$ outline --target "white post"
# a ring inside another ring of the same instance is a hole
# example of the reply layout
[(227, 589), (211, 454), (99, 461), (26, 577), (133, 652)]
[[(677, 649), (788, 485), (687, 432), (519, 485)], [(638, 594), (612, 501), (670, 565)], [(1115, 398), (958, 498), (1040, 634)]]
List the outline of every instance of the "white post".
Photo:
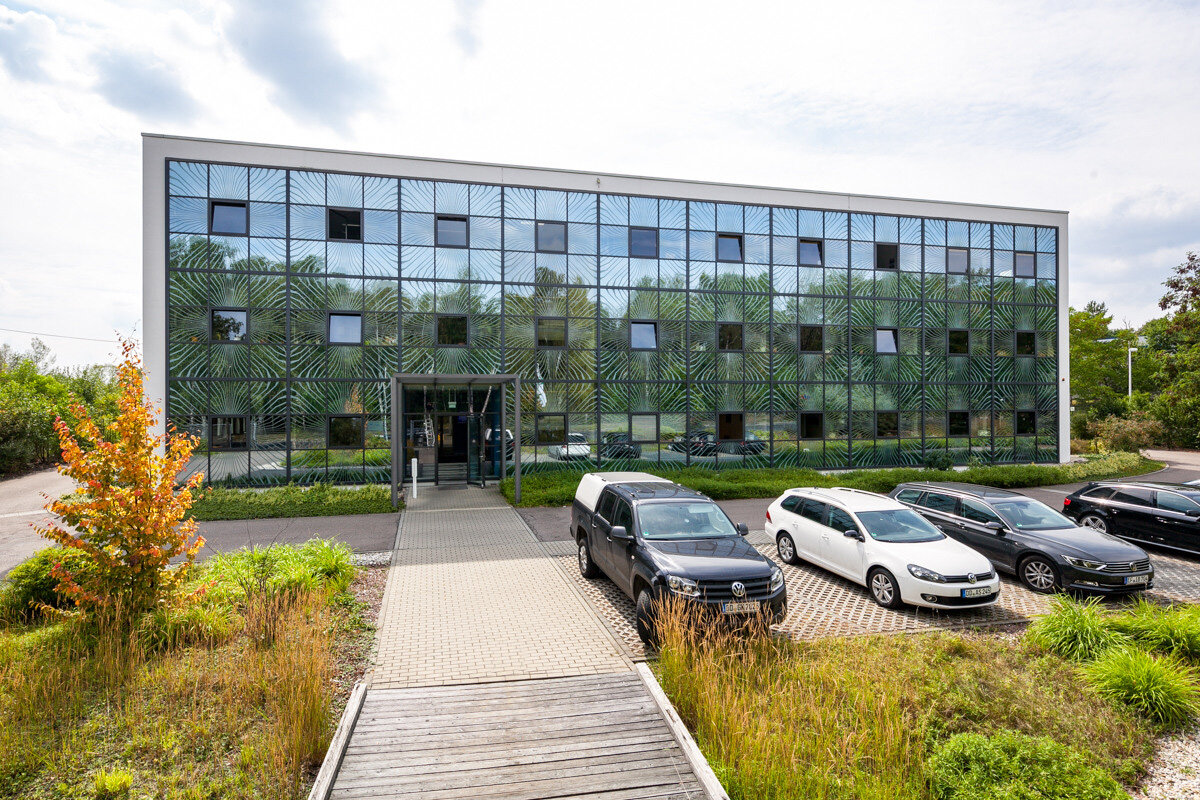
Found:
[(1128, 380), (1128, 390), (1127, 394), (1130, 398), (1132, 395), (1132, 354), (1137, 351), (1138, 348), (1132, 348), (1128, 348), (1127, 360)]
[(417, 496), (417, 479), (418, 459), (414, 457), (411, 463), (412, 485), (412, 496), (415, 500)]

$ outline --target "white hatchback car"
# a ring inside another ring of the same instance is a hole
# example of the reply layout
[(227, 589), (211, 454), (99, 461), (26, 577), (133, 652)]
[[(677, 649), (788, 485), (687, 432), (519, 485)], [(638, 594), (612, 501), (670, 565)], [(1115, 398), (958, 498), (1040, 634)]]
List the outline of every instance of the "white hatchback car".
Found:
[(805, 560), (867, 587), (873, 599), (880, 605), (894, 609), (904, 603), (933, 608), (967, 608), (993, 604), (999, 599), (1000, 581), (987, 557), (945, 535), (920, 515), (890, 497), (854, 489), (822, 489), (796, 488), (789, 490), (769, 506), (766, 516), (766, 532), (776, 539), (780, 559), (792, 565)]

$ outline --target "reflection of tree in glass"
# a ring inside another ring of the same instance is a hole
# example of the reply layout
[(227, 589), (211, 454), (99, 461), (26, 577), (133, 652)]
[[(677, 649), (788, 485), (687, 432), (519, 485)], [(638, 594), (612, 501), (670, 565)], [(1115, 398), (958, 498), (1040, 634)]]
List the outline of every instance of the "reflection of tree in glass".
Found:
[(239, 341), (244, 338), (246, 330), (246, 317), (245, 312), (218, 311), (213, 313), (212, 324), (212, 335), (214, 340), (233, 341)]

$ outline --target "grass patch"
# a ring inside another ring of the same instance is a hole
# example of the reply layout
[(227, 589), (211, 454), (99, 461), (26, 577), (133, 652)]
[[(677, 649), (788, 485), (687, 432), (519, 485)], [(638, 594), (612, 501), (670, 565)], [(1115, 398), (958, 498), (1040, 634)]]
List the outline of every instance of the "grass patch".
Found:
[(1200, 708), (1200, 691), (1194, 682), (1195, 675), (1172, 656), (1158, 657), (1134, 648), (1113, 648), (1082, 668), (1084, 673), (1100, 694), (1115, 702), (1126, 705), (1155, 722), (1168, 727), (1177, 727), (1191, 720)]
[(1108, 649), (1123, 647), (1131, 643), (1131, 639), (1116, 629), (1100, 609), (1100, 599), (1095, 597), (1079, 602), (1066, 595), (1057, 595), (1051, 599), (1051, 612), (1035, 620), (1029, 627), (1026, 634), (1029, 641), (1068, 660), (1080, 662), (1092, 661)]
[[(840, 486), (885, 493), (901, 483), (911, 481), (957, 481), (1003, 488), (1015, 488), (1053, 485), (1141, 474), (1159, 469), (1163, 464), (1132, 453), (1113, 453), (1076, 464), (1056, 465), (1015, 465), (972, 467), (962, 472), (908, 468), (861, 470), (830, 475), (806, 468), (771, 468), (714, 470), (697, 467), (664, 470), (658, 465), (632, 467), (664, 477), (701, 492), (716, 500), (777, 497), (789, 488), (801, 486), (826, 488)], [(582, 473), (570, 469), (522, 474), (522, 507), (570, 505)], [(511, 504), (514, 500), (514, 481), (510, 478), (501, 482), (501, 490)]]
[[(929, 758), (960, 733), (990, 737), (1010, 731), (1024, 736), (1047, 737), (1118, 780), (1131, 781), (1139, 775), (1153, 743), (1151, 726), (1101, 697), (1072, 664), (1007, 637), (947, 633), (831, 639), (812, 642), (712, 631), (700, 636), (695, 627), (668, 620), (664, 626), (657, 676), (734, 800), (807, 797), (894, 800), (931, 797)], [(983, 795), (978, 796), (1037, 797), (1041, 795)]]
[(290, 485), (260, 490), (249, 490), (214, 487), (205, 488), (191, 510), (192, 517), (201, 521), (318, 516), (332, 516), (393, 512), (390, 491), (387, 486), (374, 485), (355, 488), (348, 488), (319, 484), (305, 487)]
[(0, 798), (162, 797), (167, 798), (303, 798), (336, 726), (335, 701), (341, 654), (346, 646), (365, 654), (359, 643), (371, 628), (347, 588), (354, 574), (347, 550), (336, 543), (312, 542), (299, 547), (280, 546), (219, 556), (195, 570), (190, 588), (209, 587), (199, 603), (185, 609), (161, 608), (143, 617), (131, 632), (101, 630), (76, 622), (17, 622), (0, 631)]

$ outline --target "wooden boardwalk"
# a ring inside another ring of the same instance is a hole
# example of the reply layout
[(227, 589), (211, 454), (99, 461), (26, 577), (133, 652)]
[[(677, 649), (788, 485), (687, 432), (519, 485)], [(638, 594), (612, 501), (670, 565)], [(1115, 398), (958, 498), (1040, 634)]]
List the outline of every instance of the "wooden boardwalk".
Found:
[(402, 798), (406, 800), (539, 800), (576, 798), (582, 800), (702, 800), (708, 797), (656, 702), (636, 672), (616, 674), (468, 685), (368, 690), (330, 795), (337, 800), (357, 798)]

